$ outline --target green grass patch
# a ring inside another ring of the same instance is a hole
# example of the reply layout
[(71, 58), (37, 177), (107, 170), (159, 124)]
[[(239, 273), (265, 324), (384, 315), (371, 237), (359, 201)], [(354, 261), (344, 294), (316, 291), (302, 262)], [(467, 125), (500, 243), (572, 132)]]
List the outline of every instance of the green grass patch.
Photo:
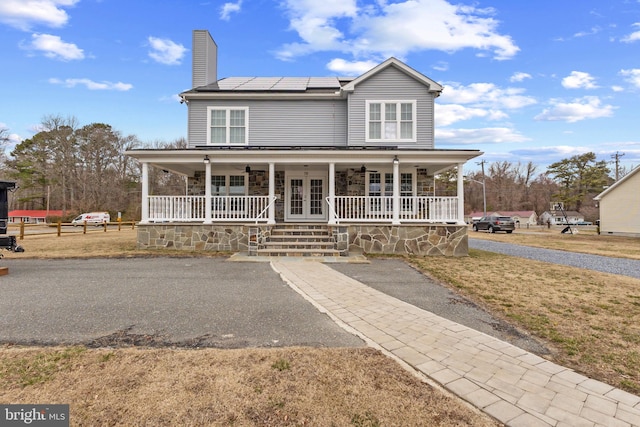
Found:
[(86, 349), (82, 347), (70, 347), (60, 350), (39, 353), (35, 356), (30, 355), (26, 357), (10, 360), (0, 360), (0, 379), (9, 384), (17, 384), (24, 388), (32, 385), (45, 383), (54, 377), (56, 373), (68, 369), (72, 364)]

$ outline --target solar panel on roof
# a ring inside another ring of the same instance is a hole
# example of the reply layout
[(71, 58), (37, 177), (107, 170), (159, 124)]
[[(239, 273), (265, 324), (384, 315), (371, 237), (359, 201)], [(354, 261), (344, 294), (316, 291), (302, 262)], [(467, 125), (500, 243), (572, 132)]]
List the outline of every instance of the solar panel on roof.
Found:
[(333, 88), (338, 89), (340, 88), (340, 84), (337, 78), (333, 77), (311, 77), (308, 84), (308, 88)]
[(228, 77), (230, 78), (225, 78), (218, 81), (218, 87), (222, 90), (233, 90), (251, 80), (255, 77)]
[(276, 90), (277, 91), (282, 90), (301, 91), (305, 91), (307, 88), (308, 78), (294, 77), (283, 77), (277, 84), (273, 86), (272, 90)]
[(258, 90), (262, 91), (266, 90), (270, 90), (282, 78), (276, 77), (256, 77), (244, 83), (236, 88), (236, 90)]

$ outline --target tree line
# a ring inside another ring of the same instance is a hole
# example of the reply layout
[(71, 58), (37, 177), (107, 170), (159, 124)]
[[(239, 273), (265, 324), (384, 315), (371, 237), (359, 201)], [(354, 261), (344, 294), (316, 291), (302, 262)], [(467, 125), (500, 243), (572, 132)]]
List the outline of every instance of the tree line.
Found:
[[(75, 117), (48, 116), (43, 119), (40, 132), (18, 144), (7, 156), (4, 149), (8, 141), (8, 130), (0, 127), (0, 179), (17, 181), (19, 187), (11, 201), (11, 209), (47, 209), (63, 211), (63, 220), (67, 220), (79, 213), (98, 210), (114, 213), (121, 212), (124, 220), (136, 220), (140, 218), (141, 191), (141, 169), (136, 160), (124, 155), (124, 151), (135, 148), (185, 148), (187, 143), (183, 138), (169, 142), (142, 143), (135, 135), (124, 135), (107, 124), (97, 123), (81, 126)], [(571, 157), (552, 164), (544, 172), (538, 173), (538, 166), (530, 162), (524, 164), (505, 161), (490, 163), (486, 169), (468, 174), (465, 186), (465, 212), (480, 212), (484, 211), (483, 182), (485, 187), (487, 212), (502, 210), (513, 211), (533, 210), (540, 214), (549, 209), (551, 202), (564, 202), (565, 209), (580, 211), (588, 221), (598, 219), (598, 211), (592, 198), (613, 182), (606, 161), (597, 161), (595, 153), (590, 152)], [(151, 194), (176, 195), (184, 194), (185, 186), (183, 177), (153, 168), (149, 168), (149, 182)], [(455, 171), (449, 171), (436, 177), (436, 195), (455, 194)]]

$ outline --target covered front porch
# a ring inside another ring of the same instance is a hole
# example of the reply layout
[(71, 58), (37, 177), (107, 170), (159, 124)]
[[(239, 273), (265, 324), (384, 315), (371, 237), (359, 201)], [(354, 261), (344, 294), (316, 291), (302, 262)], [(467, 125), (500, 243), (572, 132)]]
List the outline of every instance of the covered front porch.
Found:
[[(259, 236), (266, 236), (275, 225), (302, 223), (324, 224), (351, 249), (363, 252), (421, 252), (428, 241), (428, 251), (452, 252), (443, 246), (442, 239), (453, 241), (466, 240), (463, 206), (463, 168), (466, 161), (478, 155), (476, 150), (415, 150), (380, 148), (376, 149), (276, 149), (263, 148), (208, 148), (185, 150), (137, 150), (126, 153), (140, 160), (142, 167), (141, 247), (182, 246), (192, 249), (237, 251), (249, 248), (252, 240), (250, 227), (258, 227)], [(151, 194), (148, 169), (152, 167), (181, 174), (186, 178), (184, 195)], [(454, 190), (446, 194), (436, 194), (435, 175), (454, 169), (450, 184)]]
[[(387, 223), (396, 225), (414, 223), (464, 224), (463, 205), (463, 165), (468, 159), (477, 155), (477, 151), (451, 150), (323, 150), (212, 149), (206, 150), (138, 150), (129, 153), (142, 163), (142, 198), (141, 223), (190, 222), (207, 224), (227, 222), (274, 224), (280, 222), (324, 222), (328, 224), (361, 223)], [(149, 183), (149, 166), (184, 175), (186, 180), (184, 195), (151, 194)], [(456, 170), (456, 194), (436, 195), (434, 176), (450, 169)]]

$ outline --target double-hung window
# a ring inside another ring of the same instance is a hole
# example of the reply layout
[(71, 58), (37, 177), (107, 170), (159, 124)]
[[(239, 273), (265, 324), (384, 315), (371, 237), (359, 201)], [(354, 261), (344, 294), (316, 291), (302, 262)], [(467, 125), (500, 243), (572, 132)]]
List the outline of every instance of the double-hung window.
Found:
[(208, 107), (208, 139), (210, 145), (244, 145), (248, 144), (248, 107)]
[(367, 127), (366, 142), (396, 141), (403, 142), (416, 142), (416, 101), (411, 101), (367, 101), (366, 105)]

